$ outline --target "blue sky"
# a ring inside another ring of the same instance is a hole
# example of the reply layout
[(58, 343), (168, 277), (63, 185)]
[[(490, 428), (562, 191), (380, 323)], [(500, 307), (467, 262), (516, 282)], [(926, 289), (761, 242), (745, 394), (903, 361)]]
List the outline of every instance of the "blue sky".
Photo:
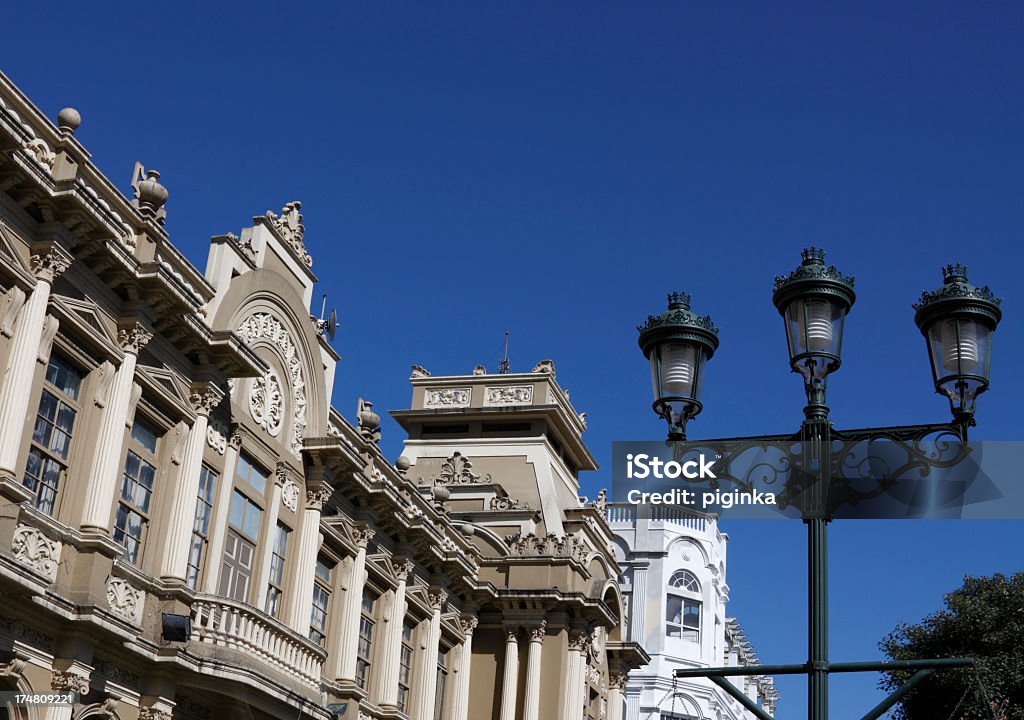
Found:
[[(704, 414), (691, 424), (692, 438), (795, 431), (803, 402), (799, 378), (788, 372), (782, 323), (770, 301), (772, 277), (795, 266), (802, 245), (823, 245), (830, 261), (857, 277), (858, 299), (847, 324), (843, 367), (831, 382), (829, 401), (838, 427), (943, 421), (948, 407), (932, 390), (925, 349), (909, 308), (920, 292), (940, 284), (940, 265), (958, 260), (1003, 296), (1005, 318), (995, 338), (992, 390), (980, 399), (976, 439), (1022, 439), (1022, 251), (1024, 7), (1018, 4), (889, 3), (831, 4), (564, 3), (324, 4), (295, 2), (214, 8), (200, 4), (16, 4), (4, 10), (5, 37), (0, 66), (50, 117), (69, 104), (83, 113), (77, 136), (115, 183), (126, 190), (135, 159), (159, 170), (170, 193), (167, 227), (175, 243), (202, 268), (209, 235), (239, 230), (252, 216), (299, 198), (321, 290), (339, 311), (337, 405), (351, 418), (360, 395), (389, 410), (408, 406), (411, 362), (441, 374), (468, 372), (478, 362), (493, 364), (507, 329), (513, 370), (526, 370), (548, 356), (590, 423), (586, 438), (601, 463), (609, 463), (611, 440), (661, 438), (664, 430), (650, 412), (648, 372), (636, 344), (635, 324), (663, 306), (667, 290), (683, 289), (722, 326), (720, 350), (708, 368)], [(915, 621), (936, 608), (965, 574), (1021, 571), (1021, 523), (847, 521), (832, 530), (832, 655), (839, 660), (878, 658), (876, 642), (900, 620)], [(737, 522), (729, 526), (731, 606), (766, 662), (797, 662), (805, 655), (804, 527), (798, 523)], [(834, 679), (833, 720), (859, 717), (879, 699), (873, 676)], [(778, 718), (804, 718), (803, 680), (785, 678)], [(391, 457), (400, 453), (400, 430), (388, 419), (383, 444)], [(603, 470), (584, 482), (585, 494), (608, 482)]]

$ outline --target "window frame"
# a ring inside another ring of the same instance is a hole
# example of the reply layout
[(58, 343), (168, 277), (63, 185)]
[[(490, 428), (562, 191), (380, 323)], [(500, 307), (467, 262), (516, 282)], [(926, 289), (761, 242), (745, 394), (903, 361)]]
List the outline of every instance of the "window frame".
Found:
[[(700, 644), (702, 635), (701, 624), (703, 617), (703, 601), (700, 581), (693, 572), (684, 568), (673, 572), (667, 583), (665, 617), (665, 637)], [(675, 621), (672, 606), (673, 601), (679, 602), (679, 620)], [(696, 616), (695, 623), (689, 619)]]
[(361, 689), (366, 690), (370, 669), (373, 664), (373, 638), (376, 622), (376, 605), (379, 598), (368, 588), (364, 588), (360, 610), (360, 624), (357, 638), (356, 657), (356, 683)]
[[(316, 570), (314, 574), (313, 596), (308, 637), (322, 647), (326, 646), (329, 622), (330, 601), (332, 592), (333, 572), (336, 564), (329, 561), (318, 558)], [(314, 622), (318, 615), (322, 616), (322, 628)], [(327, 571), (326, 578), (321, 575), (319, 570), (322, 565)], [(323, 599), (322, 608), (318, 603), (318, 597)]]
[[(124, 547), (123, 559), (141, 568), (142, 554), (145, 548), (160, 468), (159, 455), (163, 435), (158, 425), (143, 417), (137, 416), (128, 432), (126, 447), (122, 468), (120, 490), (117, 497), (112, 528), (112, 538)], [(134, 495), (130, 497), (125, 496), (126, 485), (130, 482), (133, 490), (140, 487), (147, 491), (147, 500), (145, 508), (136, 505)], [(134, 436), (137, 425), (150, 431), (154, 437), (153, 448), (149, 448)], [(139, 517), (139, 537), (131, 534), (128, 519), (133, 514)], [(138, 476), (130, 476), (129, 471), (129, 460), (133, 455), (138, 459), (139, 467)], [(142, 482), (144, 465), (152, 469), (151, 483), (148, 487)], [(125, 527), (118, 526), (124, 510)], [(132, 554), (129, 543), (134, 543), (136, 553)]]
[(449, 676), (448, 659), (450, 648), (439, 647), (436, 660), (435, 695), (434, 720), (443, 720)]
[(264, 612), (273, 617), (277, 618), (282, 608), (285, 565), (287, 556), (288, 537), (292, 531), (287, 525), (278, 520), (273, 536), (267, 582), (267, 593), (264, 605)]
[[(203, 573), (209, 539), (209, 525), (213, 518), (214, 505), (218, 483), (221, 479), (221, 473), (203, 462), (200, 471), (199, 485), (197, 491), (195, 513), (186, 573), (186, 584), (194, 590), (198, 588)], [(206, 489), (204, 498), (204, 485)]]
[(400, 711), (408, 712), (408, 701), (410, 694), (413, 674), (414, 652), (413, 639), (416, 629), (416, 625), (407, 619), (403, 623), (399, 662), (398, 685), (398, 697), (397, 706)]

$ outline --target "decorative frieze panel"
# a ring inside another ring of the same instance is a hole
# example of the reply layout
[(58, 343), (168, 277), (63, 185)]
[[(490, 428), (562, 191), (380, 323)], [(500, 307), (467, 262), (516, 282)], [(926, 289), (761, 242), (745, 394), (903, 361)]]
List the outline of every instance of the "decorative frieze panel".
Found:
[(527, 385), (525, 386), (508, 386), (488, 387), (485, 389), (484, 406), (504, 406), (527, 405), (532, 404), (533, 398), (533, 385)]
[(12, 549), (15, 560), (48, 578), (51, 582), (55, 579), (62, 546), (60, 542), (47, 538), (39, 529), (25, 525), (19, 525), (13, 534)]
[(283, 505), (292, 511), (296, 511), (299, 493), (299, 486), (289, 478), (282, 486), (281, 497)]
[(269, 370), (265, 375), (252, 380), (249, 397), (249, 409), (254, 420), (271, 436), (276, 437), (280, 432), (283, 426), (285, 413), (283, 388), (280, 380), (274, 370)]
[(581, 563), (585, 561), (589, 552), (589, 547), (578, 535), (568, 536), (560, 536), (554, 533), (550, 533), (544, 536), (538, 536), (534, 534), (526, 534), (516, 533), (505, 538), (509, 546), (510, 556), (533, 557), (567, 557)]
[(116, 614), (135, 624), (140, 624), (142, 616), (145, 596), (143, 591), (134, 589), (125, 579), (110, 577), (107, 582), (107, 599), (110, 610)]
[(227, 438), (221, 427), (212, 424), (207, 427), (207, 444), (220, 455), (224, 455), (228, 444)]
[(464, 388), (454, 388), (428, 389), (426, 393), (424, 406), (430, 408), (468, 407), (470, 404), (472, 390), (469, 386)]

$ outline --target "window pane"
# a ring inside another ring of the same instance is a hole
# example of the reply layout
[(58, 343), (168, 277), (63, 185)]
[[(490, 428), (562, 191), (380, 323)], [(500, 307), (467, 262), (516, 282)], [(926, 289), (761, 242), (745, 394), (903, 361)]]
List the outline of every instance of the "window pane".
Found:
[(262, 511), (250, 502), (247, 501), (243, 530), (248, 536), (254, 540), (258, 538), (261, 520)]
[(47, 368), (46, 380), (74, 400), (78, 400), (82, 375), (62, 357), (53, 353)]
[(682, 598), (674, 595), (669, 595), (667, 598), (666, 617), (667, 622), (678, 624), (681, 623), (682, 616), (683, 600)]
[(229, 521), (232, 526), (242, 529), (243, 518), (246, 500), (242, 494), (235, 490), (232, 495), (229, 512)]
[(322, 581), (329, 584), (331, 577), (331, 572), (332, 568), (322, 560), (318, 560), (315, 572), (315, 576)]

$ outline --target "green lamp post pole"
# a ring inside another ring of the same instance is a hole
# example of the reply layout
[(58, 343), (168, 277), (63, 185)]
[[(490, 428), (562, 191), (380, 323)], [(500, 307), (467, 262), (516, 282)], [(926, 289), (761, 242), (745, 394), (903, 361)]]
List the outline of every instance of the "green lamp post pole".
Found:
[[(808, 530), (808, 658), (806, 664), (728, 668), (676, 669), (675, 677), (708, 677), (761, 720), (773, 719), (725, 678), (729, 676), (771, 674), (806, 674), (808, 678), (808, 720), (827, 720), (829, 677), (831, 673), (894, 670), (914, 670), (907, 682), (864, 716), (862, 720), (875, 720), (937, 669), (971, 665), (971, 657), (897, 662), (830, 663), (828, 648), (828, 527), (837, 507), (852, 496), (837, 470), (836, 446), (847, 447), (858, 442), (882, 438), (901, 444), (915, 443), (932, 434), (954, 434), (965, 447), (968, 427), (974, 425), (975, 398), (988, 388), (992, 336), (1001, 316), (999, 301), (987, 287), (978, 288), (967, 282), (966, 268), (953, 264), (943, 269), (944, 283), (937, 291), (923, 293), (915, 307), (915, 322), (926, 339), (936, 391), (950, 400), (952, 423), (834, 431), (826, 402), (827, 377), (840, 368), (844, 320), (855, 300), (852, 280), (824, 262), (824, 251), (813, 247), (802, 251), (802, 263), (788, 275), (776, 277), (772, 300), (785, 322), (791, 369), (802, 376), (807, 400), (799, 434), (730, 439), (734, 441), (786, 443), (799, 439), (800, 452), (789, 459), (801, 472), (788, 502), (799, 508)], [(691, 312), (689, 294), (671, 293), (668, 310), (639, 326), (639, 344), (651, 367), (655, 412), (669, 423), (669, 442), (685, 441), (687, 422), (701, 412), (700, 392), (707, 362), (719, 346), (718, 331), (709, 317)], [(939, 460), (924, 460), (940, 467)]]

